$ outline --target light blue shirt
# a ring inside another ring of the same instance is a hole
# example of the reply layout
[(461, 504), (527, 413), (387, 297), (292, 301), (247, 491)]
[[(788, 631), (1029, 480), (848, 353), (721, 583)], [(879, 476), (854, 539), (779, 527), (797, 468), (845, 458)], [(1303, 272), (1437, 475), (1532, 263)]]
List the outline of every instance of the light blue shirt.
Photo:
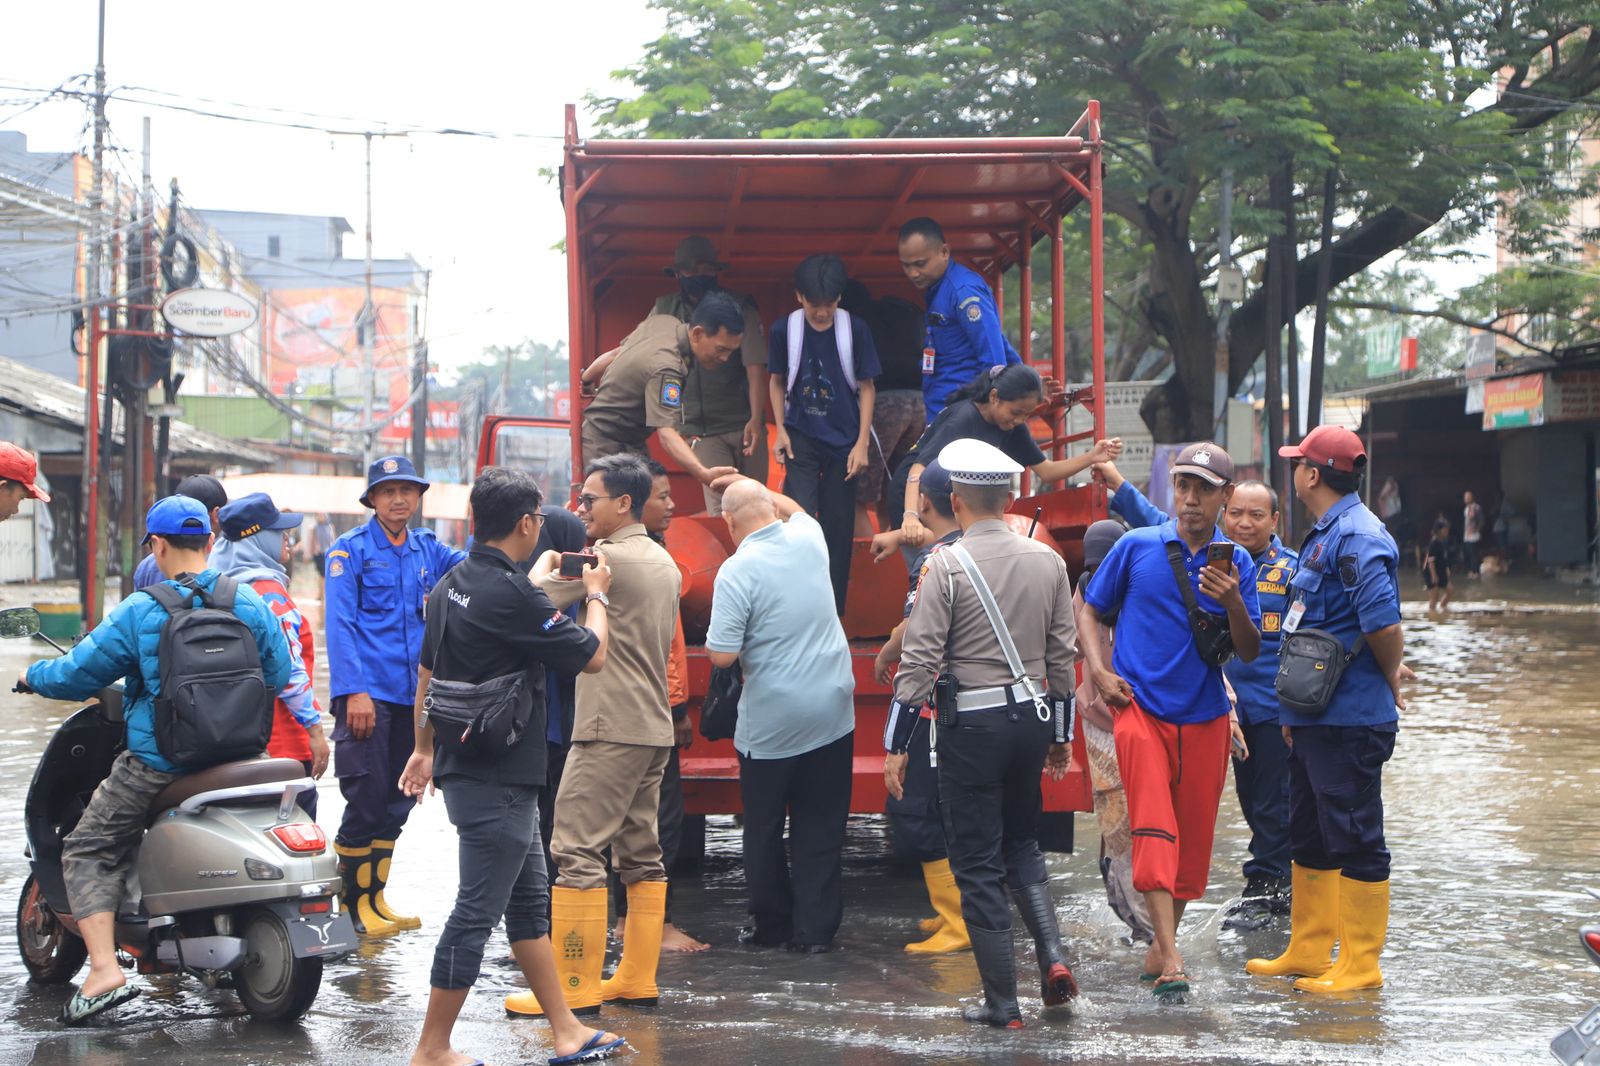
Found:
[(779, 759), (802, 755), (840, 739), (854, 729), (854, 681), (848, 644), (835, 610), (832, 590), (825, 578), (828, 565), (827, 549), (820, 526), (808, 515), (798, 514), (750, 533), (717, 572), (706, 647), (713, 652), (738, 652), (745, 678), (734, 742), (737, 750), (752, 759)]

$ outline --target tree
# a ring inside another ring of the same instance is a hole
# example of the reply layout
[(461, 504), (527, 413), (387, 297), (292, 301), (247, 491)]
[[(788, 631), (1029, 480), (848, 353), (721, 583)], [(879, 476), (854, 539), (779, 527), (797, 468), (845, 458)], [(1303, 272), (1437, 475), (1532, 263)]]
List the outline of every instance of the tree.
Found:
[(479, 361), (459, 367), (455, 383), (438, 389), (435, 397), (446, 400), (461, 400), (471, 393), (481, 393), (487, 400), (487, 411), (546, 417), (553, 417), (555, 394), (570, 388), (567, 351), (563, 342), (552, 345), (528, 339), (512, 345), (495, 345), (488, 347)]
[[(1442, 247), (1489, 223), (1496, 208), (1516, 202), (1535, 215), (1573, 193), (1546, 183), (1552, 141), (1541, 132), (1600, 91), (1600, 0), (1139, 0), (1020, 0), (991, 6), (941, 0), (913, 4), (878, 0), (658, 0), (668, 14), (667, 31), (624, 76), (641, 90), (635, 98), (594, 100), (611, 130), (633, 135), (691, 137), (1019, 134), (1059, 131), (1091, 96), (1102, 101), (1110, 156), (1107, 205), (1125, 224), (1111, 258), (1137, 264), (1136, 272), (1108, 277), (1108, 290), (1132, 295), (1125, 332), (1170, 350), (1175, 373), (1148, 401), (1145, 416), (1160, 441), (1199, 437), (1209, 429), (1215, 322), (1206, 290), (1215, 267), (1216, 183), (1225, 166), (1235, 172), (1235, 256), (1258, 249), (1284, 222), (1265, 207), (1268, 178), (1288, 165), (1313, 190), (1335, 166), (1341, 226), (1329, 254), (1335, 287), (1420, 238)], [(1229, 383), (1237, 389), (1264, 350), (1272, 317), (1257, 291), (1232, 316)], [(1300, 257), (1289, 285), (1297, 309), (1313, 303), (1321, 252)], [(1295, 207), (1308, 224), (1321, 194), (1299, 189)]]

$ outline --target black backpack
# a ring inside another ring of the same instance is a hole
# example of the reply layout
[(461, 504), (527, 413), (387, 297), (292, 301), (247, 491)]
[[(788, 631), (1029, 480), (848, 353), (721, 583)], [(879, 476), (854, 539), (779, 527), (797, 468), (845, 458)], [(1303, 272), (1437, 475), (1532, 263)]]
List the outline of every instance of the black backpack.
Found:
[[(170, 614), (160, 634), (158, 649), (160, 692), (154, 700), (154, 735), (162, 756), (181, 770), (199, 770), (226, 762), (257, 757), (266, 749), (274, 720), (273, 693), (267, 688), (255, 633), (233, 612), (238, 582), (222, 574), (209, 594), (188, 575), (183, 580), (184, 592), (164, 582), (145, 588)], [(192, 605), (197, 594), (202, 606)]]

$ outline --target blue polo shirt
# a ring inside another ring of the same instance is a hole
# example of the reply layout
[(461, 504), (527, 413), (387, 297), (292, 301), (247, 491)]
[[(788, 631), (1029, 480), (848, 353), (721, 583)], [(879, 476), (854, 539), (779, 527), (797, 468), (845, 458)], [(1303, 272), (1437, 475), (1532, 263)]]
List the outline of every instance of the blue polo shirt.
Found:
[[(1206, 722), (1229, 713), (1221, 669), (1204, 663), (1196, 649), (1185, 605), (1168, 558), (1166, 544), (1178, 543), (1200, 608), (1218, 615), (1227, 613), (1215, 600), (1199, 591), (1199, 570), (1205, 563), (1205, 553), (1192, 554), (1177, 533), (1175, 521), (1131, 531), (1118, 540), (1091, 579), (1084, 600), (1101, 615), (1118, 610), (1112, 668), (1130, 684), (1142, 709), (1174, 725)], [(1243, 601), (1254, 624), (1259, 628), (1261, 615), (1256, 590), (1255, 565), (1248, 552), (1235, 545), (1232, 564), (1239, 577)], [(1211, 539), (1227, 540), (1218, 529)]]
[[(1290, 585), (1291, 604), (1302, 600), (1306, 607), (1297, 628), (1322, 630), (1336, 635), (1349, 650), (1359, 634), (1376, 632), (1401, 621), (1397, 573), (1398, 547), (1380, 520), (1352, 492), (1341, 499), (1321, 517), (1302, 542), (1298, 569)], [(1392, 691), (1371, 648), (1364, 646), (1343, 675), (1327, 711), (1319, 716), (1305, 716), (1280, 705), (1280, 721), (1287, 726), (1366, 726), (1388, 731), (1397, 730), (1398, 714)]]

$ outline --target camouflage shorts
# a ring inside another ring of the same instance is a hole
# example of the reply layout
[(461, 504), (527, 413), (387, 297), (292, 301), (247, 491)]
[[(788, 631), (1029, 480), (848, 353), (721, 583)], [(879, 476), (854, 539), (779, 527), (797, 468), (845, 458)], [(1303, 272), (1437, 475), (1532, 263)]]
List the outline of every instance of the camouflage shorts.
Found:
[(130, 752), (124, 751), (115, 761), (107, 778), (98, 786), (77, 825), (64, 839), (62, 855), (63, 876), (73, 915), (78, 919), (98, 913), (116, 912), (123, 896), (124, 883), (140, 844), (155, 796), (182, 775), (154, 770)]
[(856, 490), (858, 504), (875, 510), (884, 506), (885, 493), (893, 471), (921, 436), (925, 427), (925, 410), (921, 390), (894, 389), (879, 392), (876, 397), (873, 419), (874, 443), (869, 459), (869, 468), (858, 477)]

